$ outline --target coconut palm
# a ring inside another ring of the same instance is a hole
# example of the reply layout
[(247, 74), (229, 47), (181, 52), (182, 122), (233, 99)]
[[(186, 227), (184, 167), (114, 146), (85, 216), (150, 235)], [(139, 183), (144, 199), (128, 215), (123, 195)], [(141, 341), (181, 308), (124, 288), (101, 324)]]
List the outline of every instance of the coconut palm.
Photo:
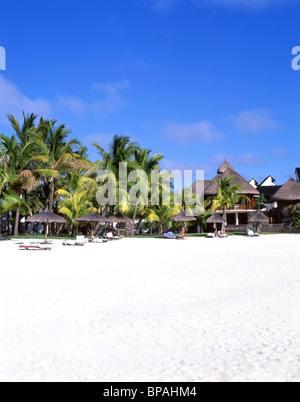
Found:
[[(134, 155), (134, 162), (133, 166), (138, 170), (142, 171), (147, 175), (148, 179), (148, 188), (151, 192), (151, 177), (154, 171), (159, 172), (159, 164), (164, 158), (164, 154), (156, 154), (151, 156), (152, 151), (148, 149), (144, 148), (145, 149), (139, 149), (135, 150)], [(138, 209), (139, 205), (139, 198), (136, 202), (133, 217), (133, 221), (135, 224)], [(134, 226), (133, 226), (131, 235), (133, 236)]]
[(75, 227), (75, 233), (78, 234), (78, 224), (77, 220), (78, 218), (87, 214), (90, 212), (91, 204), (87, 197), (87, 190), (81, 191), (83, 190), (77, 190), (73, 192), (69, 192), (65, 190), (61, 189), (55, 193), (60, 197), (59, 208), (59, 213), (63, 214), (69, 219), (70, 223), (70, 229), (69, 234), (71, 235)]
[(67, 136), (72, 132), (64, 125), (56, 126), (57, 121), (44, 120), (42, 118), (35, 134), (36, 155), (32, 157), (32, 161), (38, 163), (37, 173), (41, 176), (46, 183), (50, 185), (49, 206), (49, 210), (52, 211), (55, 191), (55, 181), (59, 178), (62, 171), (68, 171), (80, 166), (85, 166), (84, 160), (80, 160), (79, 155), (75, 154), (72, 147), (80, 147), (80, 142), (76, 139), (67, 140)]
[[(216, 196), (209, 198), (212, 203), (212, 210), (214, 211), (218, 208), (223, 209), (223, 218), (226, 222), (226, 210), (232, 208), (233, 210), (236, 204), (243, 200), (247, 200), (247, 197), (241, 193), (243, 190), (241, 185), (237, 184), (231, 184), (231, 183), (235, 176), (230, 176), (224, 179), (220, 178), (220, 182), (216, 179), (214, 180), (218, 186), (218, 193)], [(225, 230), (225, 222), (223, 224), (222, 230)]]
[[(6, 172), (5, 174), (7, 186), (22, 200), (23, 196), (26, 203), (27, 193), (33, 190), (39, 183), (32, 170), (30, 164), (30, 155), (34, 145), (33, 140), (26, 143), (22, 143), (18, 142), (16, 136), (9, 137), (3, 134), (0, 135), (0, 140), (2, 151), (2, 159), (6, 160)], [(15, 222), (14, 235), (18, 237), (18, 230), (20, 211), (18, 208), (12, 208), (16, 213)], [(18, 205), (18, 201), (17, 203), (14, 205)]]

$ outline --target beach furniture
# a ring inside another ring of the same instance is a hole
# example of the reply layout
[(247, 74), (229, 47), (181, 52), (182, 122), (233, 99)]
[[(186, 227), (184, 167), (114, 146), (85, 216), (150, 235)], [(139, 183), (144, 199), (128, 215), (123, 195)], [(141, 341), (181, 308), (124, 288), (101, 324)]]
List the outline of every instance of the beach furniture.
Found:
[(86, 240), (84, 236), (76, 236), (75, 245), (78, 246), (84, 246), (87, 242), (88, 244), (88, 240), (87, 238)]
[(48, 244), (43, 244), (45, 245), (40, 244), (42, 245), (20, 245), (19, 248), (21, 250), (27, 251), (30, 250), (41, 250), (45, 251), (48, 250), (52, 250), (52, 246)]
[(63, 224), (66, 223), (66, 220), (60, 216), (53, 213), (49, 211), (48, 206), (47, 207), (45, 211), (33, 216), (28, 218), (26, 221), (28, 223), (43, 223), (45, 227), (45, 242), (47, 245), (48, 228), (49, 224), (54, 223), (59, 223)]
[(208, 233), (206, 237), (207, 238), (216, 238), (216, 235), (213, 233)]
[(112, 232), (110, 232), (105, 235), (106, 239), (111, 240), (121, 240), (121, 237), (117, 236), (114, 236)]
[[(183, 208), (181, 212), (177, 215), (171, 218), (171, 221), (176, 222), (182, 222), (180, 223), (189, 222), (195, 222), (198, 220), (193, 216), (189, 215)], [(179, 239), (185, 240), (185, 229), (183, 226), (180, 231), (180, 235)]]
[[(129, 225), (133, 225), (134, 228), (134, 226), (132, 220), (129, 218), (128, 218), (119, 212), (115, 215), (111, 216), (108, 218), (107, 217), (108, 222), (113, 223), (117, 223), (118, 225), (123, 224)], [(118, 235), (122, 240), (122, 238), (120, 235), (120, 227), (118, 227)]]
[(93, 241), (93, 243), (105, 243), (110, 242), (108, 241), (110, 240), (106, 239), (95, 238)]
[(175, 235), (173, 232), (167, 232), (169, 233), (165, 233), (164, 236), (165, 238), (170, 239), (176, 239), (180, 237), (180, 236)]
[(76, 245), (75, 240), (64, 240), (62, 243), (63, 246), (74, 246)]
[(82, 223), (91, 223), (91, 242), (95, 241), (94, 240), (94, 224), (101, 223), (106, 223), (108, 222), (107, 218), (104, 217), (96, 213), (94, 208), (92, 203), (91, 206), (91, 212), (88, 214), (84, 216), (77, 219), (77, 222)]
[(246, 231), (247, 236), (250, 237), (258, 237), (261, 235), (259, 234), (261, 233), (257, 232), (252, 231), (254, 230), (248, 229)]

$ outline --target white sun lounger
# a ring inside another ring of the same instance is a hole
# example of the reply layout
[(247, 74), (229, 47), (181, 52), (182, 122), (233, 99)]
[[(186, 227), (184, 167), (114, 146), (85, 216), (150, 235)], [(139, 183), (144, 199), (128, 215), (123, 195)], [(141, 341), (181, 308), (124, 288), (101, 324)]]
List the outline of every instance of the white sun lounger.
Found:
[(164, 236), (165, 238), (170, 239), (178, 239), (176, 238), (181, 237), (176, 235), (172, 232), (167, 232), (169, 233), (165, 233)]
[(122, 239), (118, 236), (112, 236), (114, 235), (110, 232), (106, 234), (106, 238), (109, 240), (120, 240)]

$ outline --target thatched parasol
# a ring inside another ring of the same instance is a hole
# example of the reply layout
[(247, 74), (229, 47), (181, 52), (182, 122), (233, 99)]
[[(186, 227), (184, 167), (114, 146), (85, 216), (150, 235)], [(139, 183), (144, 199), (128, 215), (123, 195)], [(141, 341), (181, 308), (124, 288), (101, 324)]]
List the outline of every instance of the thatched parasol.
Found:
[(226, 223), (225, 219), (216, 213), (213, 214), (215, 215), (213, 215), (206, 220), (207, 223), (213, 223), (215, 225), (216, 233), (217, 235), (217, 224), (220, 223), (224, 225)]
[(94, 212), (93, 203), (91, 206), (91, 212), (88, 214), (84, 216), (77, 219), (77, 222), (82, 223), (91, 223), (92, 228), (91, 233), (91, 238), (93, 242), (94, 232), (93, 234), (94, 229), (93, 224), (95, 223), (99, 223), (103, 222), (104, 223), (108, 222), (108, 219)]
[[(115, 215), (111, 216), (108, 218), (107, 217), (107, 222), (120, 224), (122, 223), (129, 224), (133, 224), (133, 221), (129, 218), (125, 216), (119, 212)], [(120, 231), (118, 228), (118, 235), (120, 235)]]
[(132, 220), (129, 218), (125, 216), (119, 212), (115, 215), (111, 216), (107, 218), (107, 221), (111, 223), (132, 223)]
[(26, 222), (29, 223), (41, 223), (45, 225), (45, 243), (47, 244), (48, 224), (55, 223), (61, 223), (63, 224), (67, 222), (64, 218), (49, 211), (47, 206), (45, 211), (31, 217), (27, 218)]
[[(171, 221), (176, 222), (188, 222), (197, 221), (197, 220), (194, 216), (188, 215), (184, 209), (182, 209), (181, 213), (171, 218)], [(183, 239), (185, 238), (184, 233), (184, 229), (183, 232), (181, 234), (181, 238)]]
[(271, 198), (271, 202), (279, 201), (292, 202), (296, 202), (300, 201), (300, 185), (297, 181), (292, 178), (282, 186)]
[(213, 224), (221, 223), (225, 223), (225, 222), (224, 218), (219, 215), (216, 213), (210, 217), (205, 221), (208, 223), (215, 223)]
[(176, 222), (184, 222), (197, 221), (197, 220), (194, 216), (188, 215), (184, 209), (182, 209), (181, 213), (171, 218), (171, 221)]
[(258, 212), (256, 213), (249, 219), (249, 223), (269, 223), (269, 218), (268, 218), (263, 214)]

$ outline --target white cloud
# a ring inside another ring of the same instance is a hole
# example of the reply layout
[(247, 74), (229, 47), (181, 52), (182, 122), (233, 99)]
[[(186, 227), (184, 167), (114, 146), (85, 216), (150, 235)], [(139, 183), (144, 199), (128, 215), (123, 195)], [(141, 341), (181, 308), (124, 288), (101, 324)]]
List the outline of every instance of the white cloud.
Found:
[(12, 114), (19, 118), (22, 116), (23, 109), (26, 112), (32, 112), (41, 115), (46, 116), (51, 115), (52, 111), (52, 106), (51, 102), (41, 98), (37, 99), (31, 99), (21, 92), (21, 91), (16, 85), (11, 82), (7, 80), (2, 76), (0, 76), (0, 122), (7, 122), (6, 114)]
[(123, 92), (128, 90), (131, 87), (129, 81), (125, 80), (115, 83), (95, 83), (92, 87), (92, 91), (97, 91), (97, 97), (102, 98), (92, 102), (88, 102), (75, 96), (58, 94), (56, 100), (52, 101), (40, 98), (36, 99), (32, 99), (23, 93), (21, 89), (17, 87), (14, 83), (0, 76), (0, 122), (7, 122), (6, 114), (14, 114), (17, 118), (21, 118), (22, 112), (29, 113), (33, 112), (46, 118), (52, 117), (61, 112), (69, 112), (75, 116), (80, 117), (85, 117), (90, 114), (101, 115), (115, 112), (129, 105), (123, 96)]
[(273, 117), (272, 113), (269, 109), (260, 108), (251, 110), (241, 112), (229, 118), (229, 121), (233, 124), (240, 134), (253, 134), (260, 133), (266, 131), (275, 131), (280, 129), (280, 125)]
[(268, 8), (273, 8), (277, 6), (284, 5), (284, 6), (295, 3), (299, 3), (299, 0), (179, 0), (150, 0), (152, 9), (162, 12), (166, 12), (171, 10), (177, 5), (181, 5), (185, 3), (189, 3), (193, 4), (197, 6), (208, 6), (228, 8), (244, 9), (261, 10)]
[[(211, 3), (222, 6), (227, 7), (241, 7), (253, 9), (262, 9), (268, 7), (272, 7), (280, 5), (285, 5), (288, 3), (298, 2), (298, 0), (210, 0)], [(203, 1), (201, 0), (193, 0), (197, 3), (203, 3)]]
[(186, 124), (168, 123), (163, 130), (163, 134), (165, 138), (182, 144), (186, 144), (195, 141), (203, 143), (211, 143), (215, 142), (223, 137), (222, 132), (218, 131), (214, 124), (208, 121), (202, 121)]

